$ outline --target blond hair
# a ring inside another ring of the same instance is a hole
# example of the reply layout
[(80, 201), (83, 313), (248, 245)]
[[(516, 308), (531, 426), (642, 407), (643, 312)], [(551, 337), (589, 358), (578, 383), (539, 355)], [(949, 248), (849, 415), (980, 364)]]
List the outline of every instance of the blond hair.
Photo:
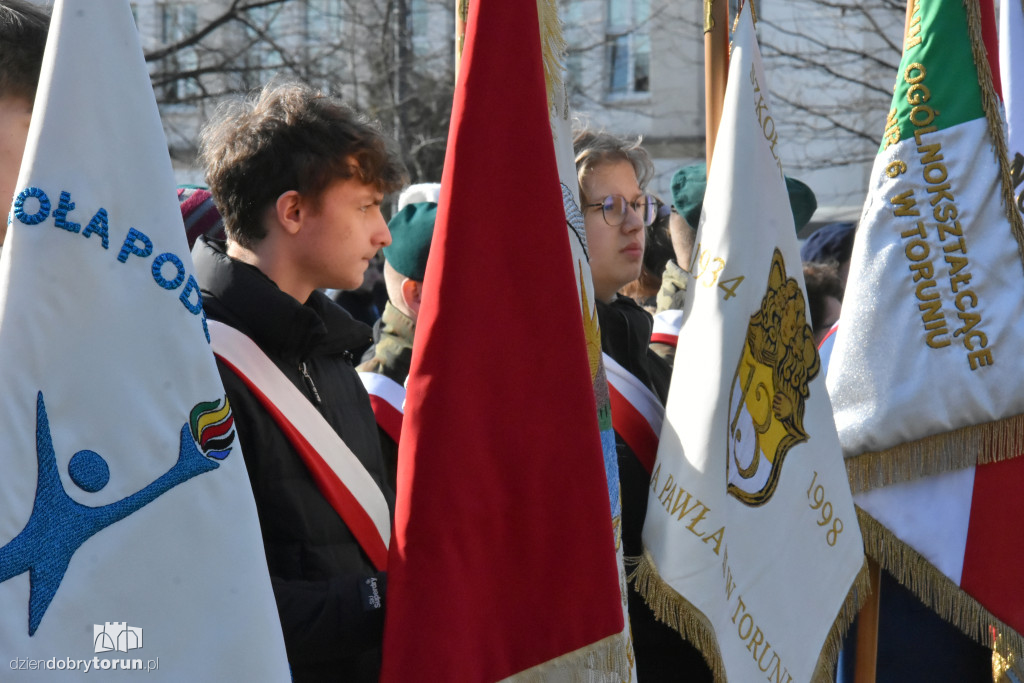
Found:
[(654, 166), (646, 150), (641, 146), (642, 138), (638, 137), (634, 140), (625, 139), (609, 133), (585, 128), (575, 132), (573, 142), (577, 177), (582, 200), (585, 204), (593, 199), (585, 196), (584, 180), (596, 167), (609, 163), (627, 161), (632, 165), (640, 188), (644, 190), (654, 175)]

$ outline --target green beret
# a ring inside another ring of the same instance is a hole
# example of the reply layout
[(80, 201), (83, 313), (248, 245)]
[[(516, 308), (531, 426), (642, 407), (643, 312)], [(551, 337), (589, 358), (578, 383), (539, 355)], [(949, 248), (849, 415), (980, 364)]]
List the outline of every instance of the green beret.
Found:
[(438, 205), (434, 202), (419, 202), (409, 204), (392, 217), (388, 225), (392, 238), (392, 243), (383, 249), (384, 258), (397, 272), (415, 281), (423, 281)]
[[(680, 168), (673, 176), (671, 183), (671, 191), (675, 208), (685, 219), (691, 227), (696, 228), (699, 222), (707, 182), (706, 163), (699, 163)], [(817, 208), (816, 198), (812, 190), (800, 181), (785, 175), (785, 179), (797, 232), (807, 224)]]

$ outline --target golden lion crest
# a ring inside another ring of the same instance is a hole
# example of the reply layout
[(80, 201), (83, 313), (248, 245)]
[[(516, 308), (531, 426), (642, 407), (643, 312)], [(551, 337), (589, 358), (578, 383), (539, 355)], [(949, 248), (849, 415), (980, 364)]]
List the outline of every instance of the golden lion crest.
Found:
[(783, 255), (776, 249), (773, 255), (766, 291), (759, 310), (750, 319), (746, 338), (733, 381), (729, 399), (727, 478), (728, 493), (750, 506), (758, 506), (767, 502), (774, 493), (786, 454), (794, 446), (809, 439), (803, 425), (805, 402), (809, 394), (809, 383), (821, 369), (811, 327), (807, 324), (804, 295), (797, 281), (787, 277)]

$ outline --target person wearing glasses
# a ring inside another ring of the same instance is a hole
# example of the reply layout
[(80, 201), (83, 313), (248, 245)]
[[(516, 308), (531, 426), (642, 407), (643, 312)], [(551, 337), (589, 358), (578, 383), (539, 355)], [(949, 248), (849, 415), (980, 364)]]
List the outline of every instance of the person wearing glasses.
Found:
[[(629, 297), (618, 292), (640, 275), (645, 251), (646, 227), (653, 224), (658, 214), (658, 201), (645, 188), (654, 174), (653, 162), (637, 140), (631, 142), (604, 132), (585, 129), (574, 134), (574, 153), (597, 311), (601, 329), (601, 343), (607, 367), (613, 361), (644, 386), (649, 397), (664, 406), (671, 377), (671, 365), (650, 349), (653, 319), (650, 314)], [(700, 653), (674, 630), (658, 620), (632, 584), (627, 599), (639, 683), (647, 681), (687, 680), (696, 682), (714, 680)], [(620, 426), (625, 411), (613, 411), (622, 505), (622, 539), (624, 555), (636, 557), (643, 553), (641, 535), (646, 512), (651, 463), (629, 445)]]

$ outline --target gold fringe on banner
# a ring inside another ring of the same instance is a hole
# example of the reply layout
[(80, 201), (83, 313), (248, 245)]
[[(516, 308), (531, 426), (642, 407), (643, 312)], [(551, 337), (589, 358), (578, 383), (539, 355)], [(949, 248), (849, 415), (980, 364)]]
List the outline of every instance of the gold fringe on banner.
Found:
[(456, 28), (455, 47), (456, 51), (455, 60), (455, 66), (456, 84), (458, 80), (458, 75), (465, 43), (469, 9), (469, 0), (457, 0), (455, 16), (456, 16)]
[(854, 581), (834, 622), (824, 643), (813, 674), (812, 683), (834, 683), (839, 654), (845, 637), (853, 620), (865, 602), (871, 591), (870, 574), (865, 560)]
[(1024, 680), (1024, 670), (1021, 666), (1024, 653), (1024, 638), (996, 617), (936, 568), (921, 555), (858, 506), (858, 517), (866, 552), (898, 581), (916, 595), (924, 604), (976, 642), (993, 651), (993, 680), (998, 681), (1010, 669), (1019, 680)]
[(712, 625), (702, 613), (660, 577), (651, 555), (646, 550), (643, 556), (625, 558), (627, 568), (631, 568), (628, 578), (652, 610), (657, 619), (667, 624), (698, 649), (711, 669), (716, 683), (726, 682), (724, 667), (721, 655)]
[(539, 23), (543, 64), (549, 107), (556, 111), (560, 108), (558, 104), (562, 99), (564, 85), (562, 76), (564, 67), (564, 60), (567, 48), (567, 43), (563, 36), (562, 25), (558, 15), (558, 0), (537, 0)]
[(1017, 243), (1019, 257), (1024, 268), (1024, 222), (1015, 202), (1006, 141), (1003, 125), (999, 100), (993, 85), (993, 78), (982, 36), (980, 9), (978, 0), (964, 0), (973, 58), (976, 65), (981, 93), (982, 106), (987, 120), (989, 134), (1000, 167), (1002, 204), (1007, 218), (1010, 222), (1012, 233)]
[[(740, 0), (739, 4), (737, 8), (736, 15), (732, 22), (731, 34), (735, 34), (738, 25), (740, 14), (746, 5), (751, 13), (751, 19), (756, 28), (758, 20), (757, 13), (754, 2), (747, 2), (747, 0)], [(731, 57), (732, 45), (730, 41), (730, 55)]]
[(632, 659), (631, 648), (627, 647), (622, 633), (618, 633), (602, 640), (503, 679), (498, 683), (591, 683), (595, 681), (607, 681), (609, 675), (619, 676), (622, 681), (631, 681)]
[[(633, 568), (628, 578), (651, 608), (657, 618), (679, 632), (684, 639), (692, 643), (701, 653), (711, 669), (716, 683), (726, 681), (723, 661), (711, 623), (697, 608), (661, 578), (649, 551), (641, 557), (626, 558), (627, 564)], [(856, 615), (870, 592), (870, 579), (866, 561), (858, 573), (842, 605), (824, 642), (816, 664), (811, 683), (833, 683), (839, 653), (843, 639)]]
[(1009, 459), (1024, 453), (1024, 414), (994, 421), (965, 427), (902, 444), (883, 451), (870, 452), (846, 458), (847, 471), (852, 491), (857, 493), (892, 484), (910, 481), (923, 477)]

